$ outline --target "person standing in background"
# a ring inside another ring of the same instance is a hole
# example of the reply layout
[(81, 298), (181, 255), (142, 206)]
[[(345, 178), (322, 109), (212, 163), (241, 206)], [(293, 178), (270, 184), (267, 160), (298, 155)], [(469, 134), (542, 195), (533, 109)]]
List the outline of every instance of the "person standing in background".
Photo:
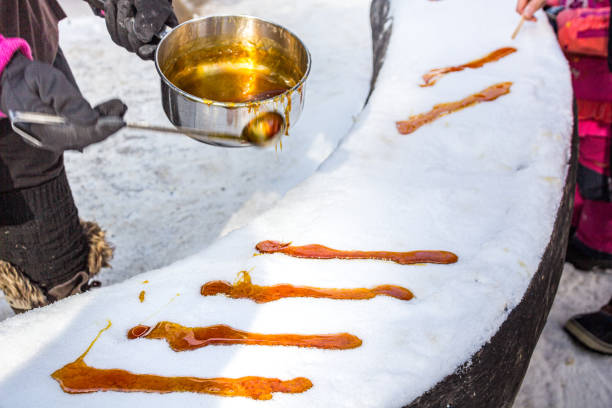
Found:
[[(527, 20), (535, 20), (534, 13), (546, 5), (550, 6), (554, 15), (560, 44), (567, 57), (571, 69), (574, 93), (578, 110), (579, 164), (571, 233), (565, 260), (580, 270), (612, 269), (612, 30), (610, 26), (610, 0), (518, 0), (516, 11)], [(612, 300), (599, 311), (575, 316), (567, 321), (565, 328), (570, 334), (587, 347), (602, 353), (612, 354)]]
[[(82, 150), (89, 145), (102, 141), (124, 126), (123, 116), (127, 108), (120, 100), (114, 99), (93, 107), (82, 96), (59, 45), (58, 22), (66, 16), (56, 0), (1, 0), (0, 17), (0, 287), (13, 310), (17, 313), (32, 309), (89, 289), (91, 280), (111, 260), (113, 249), (105, 240), (105, 234), (97, 224), (79, 219), (63, 164), (63, 152), (67, 150)], [(174, 26), (178, 23), (170, 0), (86, 0), (97, 15), (104, 16), (112, 41), (145, 59), (152, 59), (157, 45), (154, 35), (165, 25)], [(26, 130), (42, 144), (43, 148), (30, 145), (15, 132), (6, 116), (11, 110), (48, 113), (65, 117), (69, 121), (67, 126), (30, 125)]]

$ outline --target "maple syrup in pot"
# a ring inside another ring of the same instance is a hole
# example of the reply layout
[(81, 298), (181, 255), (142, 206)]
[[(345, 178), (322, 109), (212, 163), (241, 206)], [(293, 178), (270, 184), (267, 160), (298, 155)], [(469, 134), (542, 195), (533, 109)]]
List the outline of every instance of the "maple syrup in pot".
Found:
[(283, 52), (276, 47), (263, 41), (255, 43), (246, 42), (235, 42), (203, 48), (196, 43), (192, 46), (192, 50), (181, 54), (164, 69), (164, 75), (176, 86), (185, 92), (205, 100), (228, 103), (243, 103), (272, 98), (284, 93), (296, 85), (304, 74), (293, 60), (285, 56)]

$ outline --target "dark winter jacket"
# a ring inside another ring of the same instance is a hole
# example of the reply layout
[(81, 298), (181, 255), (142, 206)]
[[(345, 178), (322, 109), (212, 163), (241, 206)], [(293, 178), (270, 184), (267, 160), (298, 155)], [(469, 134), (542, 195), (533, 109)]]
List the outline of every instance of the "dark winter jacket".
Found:
[[(59, 49), (58, 42), (58, 22), (66, 16), (56, 0), (0, 0), (0, 33), (6, 37), (20, 37), (27, 41), (31, 48), (34, 59), (52, 64), (74, 81), (68, 65)], [(12, 132), (8, 119), (0, 119), (0, 193), (39, 186), (59, 176), (63, 169), (63, 155), (33, 147), (25, 143), (18, 135)]]
[(0, 33), (6, 37), (20, 37), (27, 41), (32, 50), (34, 59), (42, 62), (53, 63), (58, 49), (58, 22), (66, 16), (56, 0), (1, 0), (0, 9)]

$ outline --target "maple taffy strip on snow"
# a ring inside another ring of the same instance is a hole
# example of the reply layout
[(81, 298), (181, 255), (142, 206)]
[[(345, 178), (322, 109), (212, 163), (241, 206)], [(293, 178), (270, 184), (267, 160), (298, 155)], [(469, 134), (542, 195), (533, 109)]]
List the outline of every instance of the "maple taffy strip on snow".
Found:
[(432, 86), (443, 76), (449, 73), (462, 71), (467, 68), (474, 69), (483, 67), (485, 64), (497, 61), (517, 51), (517, 49), (512, 47), (505, 47), (494, 51), (484, 57), (462, 65), (443, 68), (437, 68), (431, 70), (423, 76), (424, 83), (419, 86), (424, 87), (428, 87)]
[(85, 352), (74, 361), (57, 370), (51, 375), (60, 385), (64, 392), (72, 394), (89, 393), (104, 391), (158, 393), (186, 392), (206, 394), (228, 397), (246, 397), (258, 400), (270, 400), (274, 392), (289, 393), (303, 393), (312, 387), (312, 382), (306, 378), (300, 377), (287, 381), (271, 378), (249, 376), (234, 379), (226, 378), (170, 377), (146, 374), (136, 374), (122, 369), (100, 369), (88, 366), (84, 359), (102, 333), (111, 326), (111, 322), (98, 333)]
[(291, 243), (283, 243), (276, 241), (263, 241), (256, 244), (256, 249), (261, 253), (282, 253), (286, 255), (299, 258), (320, 259), (372, 259), (390, 261), (404, 265), (426, 263), (449, 264), (457, 262), (458, 258), (453, 252), (444, 251), (421, 251), (403, 252), (375, 251), (339, 250), (330, 248), (317, 244), (313, 244), (301, 246), (291, 246)]
[(426, 113), (411, 116), (408, 120), (396, 122), (396, 126), (400, 134), (408, 134), (412, 133), (422, 126), (431, 122), (441, 117), (473, 105), (483, 102), (493, 101), (502, 96), (510, 93), (510, 89), (513, 83), (511, 82), (503, 82), (491, 86), (478, 93), (469, 96), (459, 101), (439, 104), (434, 106), (432, 110)]
[(371, 289), (361, 288), (344, 289), (295, 286), (288, 284), (282, 284), (271, 286), (262, 286), (253, 284), (250, 275), (247, 271), (241, 271), (237, 282), (233, 284), (226, 281), (214, 281), (208, 282), (201, 287), (201, 294), (204, 296), (210, 296), (222, 294), (235, 299), (250, 299), (258, 303), (265, 303), (274, 301), (285, 298), (307, 297), (310, 298), (322, 298), (342, 300), (364, 300), (371, 299), (377, 296), (387, 296), (406, 301), (411, 300), (414, 296), (410, 290), (399, 286), (391, 285), (380, 285)]
[(186, 327), (175, 323), (163, 321), (159, 323), (153, 328), (143, 325), (136, 326), (129, 330), (128, 339), (144, 338), (151, 339), (165, 339), (172, 349), (177, 352), (188, 351), (212, 345), (236, 345), (283, 346), (292, 346), (309, 348), (332, 349), (340, 350), (358, 348), (362, 343), (361, 339), (348, 333), (317, 335), (278, 334), (263, 334), (246, 332), (224, 325), (219, 325), (204, 327)]

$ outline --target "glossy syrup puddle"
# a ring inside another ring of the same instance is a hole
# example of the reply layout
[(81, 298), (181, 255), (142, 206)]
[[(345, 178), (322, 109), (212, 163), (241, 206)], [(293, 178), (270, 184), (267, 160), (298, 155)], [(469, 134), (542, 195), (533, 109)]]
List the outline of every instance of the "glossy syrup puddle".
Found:
[(383, 285), (377, 286), (371, 289), (361, 288), (347, 289), (304, 287), (283, 284), (271, 286), (261, 286), (253, 284), (250, 275), (247, 271), (241, 271), (238, 276), (238, 280), (233, 284), (226, 281), (212, 281), (205, 284), (201, 287), (201, 294), (204, 296), (211, 296), (220, 294), (224, 294), (230, 298), (239, 299), (243, 298), (250, 299), (258, 303), (265, 303), (274, 301), (285, 298), (299, 297), (318, 298), (336, 299), (343, 300), (364, 300), (371, 299), (377, 296), (387, 296), (406, 301), (411, 300), (414, 296), (410, 290), (399, 286), (391, 285)]
[(443, 68), (432, 69), (423, 76), (424, 83), (419, 86), (424, 87), (429, 87), (434, 85), (440, 78), (449, 73), (462, 71), (467, 68), (472, 69), (482, 68), (485, 64), (497, 61), (517, 51), (517, 49), (512, 47), (505, 47), (494, 51), (484, 57), (467, 63), (462, 65)]
[(188, 351), (212, 345), (231, 345), (290, 346), (309, 348), (332, 349), (338, 350), (351, 349), (361, 346), (362, 342), (358, 337), (347, 333), (319, 335), (268, 334), (251, 333), (235, 329), (226, 325), (217, 325), (205, 327), (185, 327), (175, 323), (163, 321), (152, 328), (144, 325), (138, 325), (129, 330), (127, 337), (131, 339), (141, 338), (166, 340), (171, 348), (177, 352)]
[(282, 253), (286, 255), (299, 258), (322, 259), (372, 259), (390, 261), (403, 265), (412, 264), (426, 263), (449, 264), (457, 262), (458, 258), (453, 252), (441, 251), (423, 251), (401, 252), (377, 251), (348, 251), (338, 250), (315, 244), (300, 246), (291, 246), (291, 243), (283, 243), (276, 241), (263, 241), (256, 244), (256, 249), (261, 253)]
[(400, 134), (411, 134), (422, 126), (431, 122), (441, 117), (478, 103), (484, 102), (493, 101), (502, 96), (510, 93), (510, 89), (513, 83), (511, 82), (502, 82), (489, 87), (480, 92), (456, 102), (444, 103), (436, 105), (429, 112), (412, 116), (407, 121), (400, 121), (396, 122), (396, 126)]
[(270, 400), (274, 392), (289, 393), (303, 393), (312, 387), (312, 382), (306, 378), (299, 377), (292, 380), (284, 381), (274, 378), (248, 376), (234, 379), (228, 378), (167, 377), (147, 374), (136, 374), (120, 369), (98, 369), (87, 365), (83, 360), (102, 333), (111, 327), (110, 320), (107, 326), (101, 330), (83, 354), (51, 375), (60, 385), (64, 392), (74, 394), (105, 391), (159, 393), (184, 392), (207, 394), (229, 397), (241, 396), (259, 400)]

